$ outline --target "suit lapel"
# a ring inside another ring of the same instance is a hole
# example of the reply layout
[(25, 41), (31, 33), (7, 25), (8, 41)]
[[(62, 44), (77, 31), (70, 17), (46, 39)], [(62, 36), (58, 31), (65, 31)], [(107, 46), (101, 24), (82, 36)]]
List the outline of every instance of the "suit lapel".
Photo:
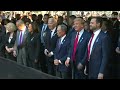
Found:
[(66, 39), (66, 36), (61, 43), (61, 45), (59, 50), (59, 52), (65, 43)]
[(97, 43), (98, 43), (102, 33), (101, 30), (95, 41), (93, 45), (93, 46), (92, 50), (91, 55), (92, 53), (96, 47)]
[(27, 35), (28, 31), (26, 26), (26, 29), (23, 36), (23, 44), (25, 42)]
[(83, 40), (85, 36), (85, 31), (84, 31), (80, 38), (78, 42), (77, 51), (78, 49), (79, 44), (80, 45)]

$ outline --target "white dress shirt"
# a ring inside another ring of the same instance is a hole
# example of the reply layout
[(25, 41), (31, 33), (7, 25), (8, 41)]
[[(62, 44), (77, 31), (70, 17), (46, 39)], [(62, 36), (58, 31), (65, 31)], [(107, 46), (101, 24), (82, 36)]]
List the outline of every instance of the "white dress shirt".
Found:
[[(78, 41), (79, 43), (79, 40), (81, 37), (84, 31), (84, 29), (83, 29), (79, 32)], [(76, 34), (76, 36), (77, 36), (77, 35)]]
[(50, 31), (52, 31), (51, 34), (51, 38), (52, 38), (56, 29), (56, 27), (52, 30)]
[(10, 35), (8, 42), (10, 43), (13, 37), (14, 36), (11, 37)]
[[(96, 39), (99, 34), (101, 30), (100, 28), (99, 30), (98, 30), (92, 33), (94, 33), (94, 36), (91, 43), (90, 51), (90, 55), (91, 55), (92, 49)], [(90, 40), (89, 39), (89, 41), (90, 41)]]
[(66, 36), (65, 34), (62, 38), (61, 36), (61, 42), (60, 42), (61, 44)]

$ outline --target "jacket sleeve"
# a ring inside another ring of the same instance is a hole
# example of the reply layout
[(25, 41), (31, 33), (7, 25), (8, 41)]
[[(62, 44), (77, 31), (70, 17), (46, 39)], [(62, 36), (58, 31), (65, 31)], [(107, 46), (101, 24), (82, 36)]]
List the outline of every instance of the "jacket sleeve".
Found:
[(110, 44), (111, 46), (110, 38), (107, 36), (105, 36), (102, 40), (102, 60), (99, 73), (103, 73), (104, 74), (105, 69), (107, 65), (107, 63), (109, 59), (110, 51), (111, 49)]

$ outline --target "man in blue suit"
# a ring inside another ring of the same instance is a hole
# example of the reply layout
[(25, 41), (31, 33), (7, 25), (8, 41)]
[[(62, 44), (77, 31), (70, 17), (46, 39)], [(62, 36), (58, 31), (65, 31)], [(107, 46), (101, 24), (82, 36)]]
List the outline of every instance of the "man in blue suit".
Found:
[(78, 68), (80, 68), (78, 69), (82, 68), (82, 64), (83, 66), (86, 62), (88, 66), (87, 65), (88, 69), (88, 78), (91, 79), (101, 79), (105, 78), (105, 75), (107, 70), (108, 60), (109, 60), (111, 47), (109, 46), (111, 45), (110, 41), (110, 37), (101, 30), (102, 20), (102, 18), (100, 17), (93, 17), (91, 20), (90, 24), (90, 28), (93, 32), (93, 33), (89, 41), (85, 57), (84, 58), (81, 63), (80, 63)]
[(64, 79), (68, 79), (68, 70), (69, 68), (65, 66), (65, 61), (67, 58), (68, 51), (69, 49), (70, 41), (68, 37), (66, 35), (67, 31), (67, 27), (63, 24), (62, 25), (58, 25), (57, 32), (57, 34), (59, 38), (57, 41), (55, 52), (54, 57), (54, 63), (56, 66), (56, 76), (60, 77)]
[(74, 21), (74, 27), (75, 31), (72, 35), (71, 41), (70, 48), (67, 59), (65, 63), (66, 66), (69, 66), (70, 63), (72, 67), (72, 79), (85, 79), (84, 70), (85, 69), (80, 70), (79, 71), (77, 67), (78, 65), (84, 57), (88, 42), (90, 38), (90, 33), (88, 33), (88, 32), (84, 30), (84, 20), (81, 18), (76, 18)]

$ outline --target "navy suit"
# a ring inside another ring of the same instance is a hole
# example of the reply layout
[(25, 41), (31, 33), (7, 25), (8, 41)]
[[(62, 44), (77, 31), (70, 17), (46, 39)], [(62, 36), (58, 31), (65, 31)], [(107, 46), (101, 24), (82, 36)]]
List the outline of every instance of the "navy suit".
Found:
[(70, 28), (68, 32), (67, 31), (67, 35), (71, 40), (72, 36), (72, 33), (76, 32), (75, 31), (75, 29), (74, 28)]
[(58, 37), (57, 35), (57, 31), (56, 29), (52, 38), (51, 37), (51, 30), (49, 30), (48, 32), (47, 30), (45, 41), (45, 50), (46, 48), (49, 52), (53, 51), (54, 52), (56, 45)]
[(55, 59), (57, 59), (61, 61), (63, 63), (58, 65), (56, 67), (56, 76), (66, 79), (70, 78), (68, 77), (69, 67), (66, 67), (65, 62), (65, 61), (67, 58), (68, 53), (70, 44), (70, 39), (66, 36), (63, 40), (59, 49), (59, 40), (58, 38), (55, 51), (54, 58)]
[[(54, 58), (55, 59), (57, 59), (61, 61), (62, 63), (63, 64), (59, 64), (58, 66), (56, 66), (57, 71), (62, 73), (63, 71), (63, 73), (66, 72), (67, 73), (69, 68), (65, 66), (65, 61), (67, 58), (68, 51), (69, 49), (70, 41), (68, 37), (66, 36), (63, 40), (61, 44), (60, 49), (58, 45), (59, 45), (59, 40), (58, 38), (55, 51)], [(63, 75), (63, 77), (64, 77), (64, 76)], [(66, 78), (67, 78), (67, 77), (66, 76)]]
[[(75, 56), (76, 59), (74, 65), (75, 69), (77, 66), (81, 61), (84, 57), (87, 47), (91, 34), (84, 30), (84, 31), (79, 40), (76, 52), (76, 58)], [(73, 64), (72, 60), (72, 56), (74, 45), (74, 43), (73, 43), (76, 36), (77, 32), (74, 32), (71, 39), (71, 43), (70, 46), (71, 44), (70, 50), (68, 56), (69, 57), (71, 58), (71, 64)], [(78, 74), (79, 71), (76, 69), (75, 72), (75, 78), (82, 78), (80, 79), (84, 78), (83, 70), (81, 71), (81, 75)], [(73, 68), (73, 67), (72, 66), (72, 68)], [(77, 74), (79, 75), (76, 75)]]
[[(52, 51), (54, 53), (57, 41), (58, 37), (57, 35), (57, 31), (56, 29), (51, 39), (51, 30), (49, 30), (48, 32), (47, 30), (45, 41), (45, 49), (47, 49), (50, 53)], [(48, 73), (54, 75), (55, 75), (54, 68), (54, 61), (53, 63), (54, 59), (54, 55), (50, 56), (52, 57), (47, 57), (47, 61)]]
[[(96, 79), (98, 78), (98, 74), (101, 73), (105, 75), (108, 63), (108, 59), (109, 61), (111, 46), (110, 48), (111, 43), (110, 41), (110, 37), (102, 31), (101, 30), (97, 37), (93, 45), (93, 47), (91, 53), (89, 62), (88, 67), (89, 65), (88, 69), (88, 73), (89, 79)], [(83, 61), (82, 59), (82, 64), (86, 64), (85, 63), (87, 59), (87, 52), (86, 50), (86, 55), (84, 59)]]

